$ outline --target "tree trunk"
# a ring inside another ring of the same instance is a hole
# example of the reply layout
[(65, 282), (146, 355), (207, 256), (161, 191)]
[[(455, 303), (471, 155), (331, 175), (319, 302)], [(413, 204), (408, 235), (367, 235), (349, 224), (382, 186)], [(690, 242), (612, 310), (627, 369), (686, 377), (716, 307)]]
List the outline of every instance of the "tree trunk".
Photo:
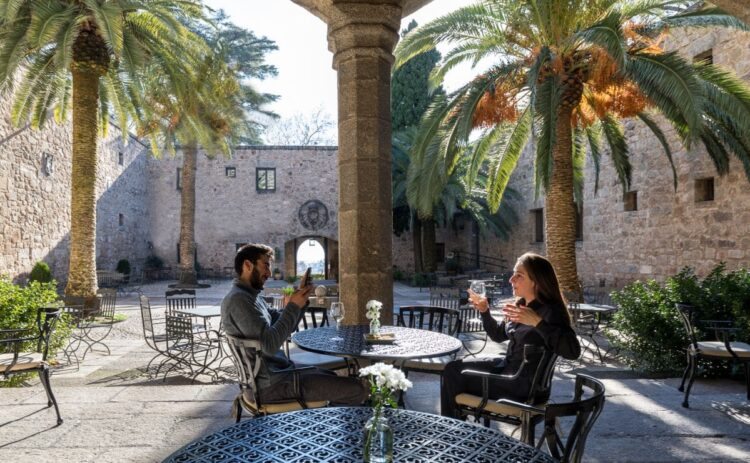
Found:
[(97, 73), (74, 68), (72, 72), (73, 91), (72, 106), (72, 152), (71, 199), (70, 256), (68, 278), (65, 294), (73, 296), (81, 296), (91, 299), (95, 297), (97, 289), (96, 260), (96, 191), (97, 169), (98, 101), (99, 77)]
[(575, 208), (573, 190), (572, 141), (571, 117), (572, 111), (571, 107), (563, 105), (558, 112), (556, 132), (556, 141), (553, 153), (553, 170), (548, 191), (546, 193), (546, 218), (547, 256), (555, 268), (562, 291), (578, 292), (580, 287), (577, 272), (575, 241)]
[(436, 255), (436, 231), (435, 229), (436, 225), (434, 219), (427, 219), (422, 221), (422, 229), (423, 233), (422, 242), (423, 247), (422, 253), (424, 264), (424, 270), (427, 272), (435, 272), (437, 268)]
[(183, 149), (183, 165), (181, 173), (181, 200), (180, 223), (180, 240), (179, 244), (180, 260), (180, 270), (179, 285), (197, 285), (197, 276), (195, 266), (195, 240), (194, 236), (195, 224), (195, 211), (197, 156), (198, 149), (196, 142), (189, 142)]
[(412, 224), (413, 251), (414, 255), (414, 269), (415, 273), (422, 273), (424, 269), (422, 254), (422, 221), (414, 213)]

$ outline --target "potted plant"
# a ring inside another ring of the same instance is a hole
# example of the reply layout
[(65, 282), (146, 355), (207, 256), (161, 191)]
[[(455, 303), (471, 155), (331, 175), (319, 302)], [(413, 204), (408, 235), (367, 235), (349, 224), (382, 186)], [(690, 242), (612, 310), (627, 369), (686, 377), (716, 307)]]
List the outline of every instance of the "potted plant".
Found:
[(288, 287), (284, 287), (281, 291), (283, 296), (283, 306), (285, 307), (288, 303), (291, 297), (291, 296), (294, 292), (295, 291), (293, 287), (289, 286)]
[(273, 271), (273, 279), (276, 280), (280, 280), (281, 278), (281, 272), (279, 268), (275, 268)]

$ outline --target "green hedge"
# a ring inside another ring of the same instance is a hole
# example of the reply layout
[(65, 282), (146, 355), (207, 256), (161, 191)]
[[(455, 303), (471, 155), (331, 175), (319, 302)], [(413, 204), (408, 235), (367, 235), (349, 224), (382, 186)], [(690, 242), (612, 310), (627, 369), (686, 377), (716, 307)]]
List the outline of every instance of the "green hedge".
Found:
[[(698, 320), (733, 320), (735, 326), (742, 330), (737, 338), (746, 342), (750, 336), (750, 273), (746, 268), (728, 273), (723, 262), (701, 281), (691, 268), (687, 268), (660, 284), (653, 280), (645, 282), (636, 282), (611, 295), (620, 310), (614, 316), (607, 333), (610, 343), (621, 350), (627, 363), (636, 370), (652, 373), (669, 374), (681, 373), (686, 365), (686, 348), (689, 341), (674, 303), (681, 302), (698, 307)], [(702, 373), (708, 376), (725, 375), (731, 373), (728, 369), (729, 362), (703, 362), (700, 366)]]
[[(0, 278), (0, 329), (23, 329), (36, 327), (36, 316), (38, 307), (57, 301), (59, 298), (56, 292), (56, 285), (55, 281), (43, 283), (32, 280), (26, 287), (16, 285), (4, 278)], [(68, 341), (71, 329), (68, 316), (64, 314), (62, 318), (57, 324), (50, 341), (49, 359), (54, 358), (56, 352), (64, 346)], [(23, 381), (22, 375), (17, 375), (9, 381), (0, 381), (0, 386), (7, 385), (15, 385)], [(33, 351), (36, 347), (33, 342), (28, 346), (24, 346), (24, 350)]]

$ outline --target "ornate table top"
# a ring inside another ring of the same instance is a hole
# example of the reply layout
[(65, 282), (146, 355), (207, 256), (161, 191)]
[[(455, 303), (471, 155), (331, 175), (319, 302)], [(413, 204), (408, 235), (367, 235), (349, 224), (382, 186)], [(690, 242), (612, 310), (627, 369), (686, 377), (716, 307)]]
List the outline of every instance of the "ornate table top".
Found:
[(391, 344), (367, 344), (364, 339), (364, 334), (369, 332), (369, 326), (365, 325), (340, 326), (339, 331), (334, 327), (326, 327), (304, 330), (293, 334), (292, 341), (304, 350), (327, 355), (368, 358), (391, 360), (401, 360), (442, 356), (452, 354), (459, 351), (463, 345), (458, 339), (444, 334), (425, 330), (395, 326), (381, 326), (381, 333), (395, 333), (395, 341)]
[[(363, 427), (373, 410), (365, 407), (348, 408), (331, 407), (285, 413), (247, 420), (206, 436), (182, 448), (167, 458), (164, 462), (363, 462)], [(394, 461), (423, 462), (431, 461), (484, 463), (497, 462), (555, 462), (551, 457), (496, 430), (458, 420), (420, 412), (399, 409), (386, 411), (391, 426), (394, 430)]]

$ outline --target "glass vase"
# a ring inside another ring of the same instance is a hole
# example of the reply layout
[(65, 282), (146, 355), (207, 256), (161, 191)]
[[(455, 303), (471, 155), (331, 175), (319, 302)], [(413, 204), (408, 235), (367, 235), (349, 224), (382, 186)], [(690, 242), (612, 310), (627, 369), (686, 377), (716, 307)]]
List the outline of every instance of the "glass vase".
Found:
[(388, 423), (387, 419), (381, 412), (376, 410), (373, 416), (369, 418), (365, 425), (364, 432), (364, 450), (363, 452), (364, 462), (371, 463), (388, 463), (393, 462), (393, 430)]
[(377, 318), (375, 318), (370, 321), (370, 329), (369, 331), (370, 335), (374, 336), (378, 336), (380, 333), (380, 320)]

